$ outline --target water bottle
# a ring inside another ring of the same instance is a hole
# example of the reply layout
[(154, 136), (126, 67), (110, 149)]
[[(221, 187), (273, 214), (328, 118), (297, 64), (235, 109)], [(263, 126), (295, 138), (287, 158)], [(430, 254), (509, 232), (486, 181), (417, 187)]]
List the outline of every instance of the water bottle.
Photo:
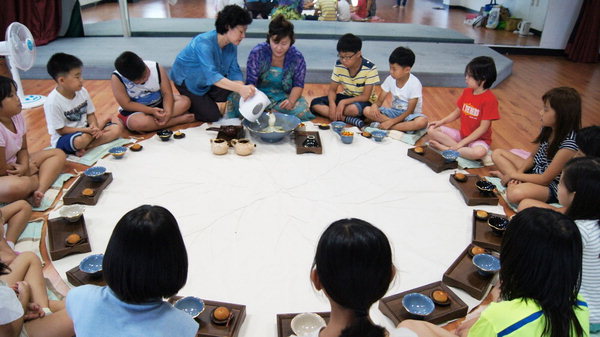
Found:
[(494, 6), (491, 10), (489, 14), (486, 26), (486, 28), (491, 29), (495, 29), (498, 25), (500, 17), (500, 6)]

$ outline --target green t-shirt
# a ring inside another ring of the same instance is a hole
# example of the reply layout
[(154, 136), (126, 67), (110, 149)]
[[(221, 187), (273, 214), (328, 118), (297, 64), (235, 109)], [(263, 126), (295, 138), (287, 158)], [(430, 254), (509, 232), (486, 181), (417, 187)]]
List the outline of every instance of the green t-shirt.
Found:
[[(483, 311), (480, 317), (469, 331), (468, 337), (485, 337), (489, 336), (500, 337), (504, 336), (511, 337), (527, 337), (542, 336), (545, 323), (545, 319), (539, 305), (533, 300), (516, 299), (509, 301), (504, 301), (496, 303), (491, 303), (489, 307)], [(582, 301), (579, 297), (575, 311), (576, 316), (584, 331), (584, 337), (589, 336), (589, 313), (587, 303)]]

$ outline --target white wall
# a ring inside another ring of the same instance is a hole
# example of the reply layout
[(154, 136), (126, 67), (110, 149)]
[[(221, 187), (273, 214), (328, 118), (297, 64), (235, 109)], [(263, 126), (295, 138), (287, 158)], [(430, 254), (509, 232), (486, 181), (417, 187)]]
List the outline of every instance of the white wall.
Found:
[(571, 0), (567, 1), (561, 0), (549, 0), (549, 5), (544, 25), (544, 29), (541, 37), (540, 48), (555, 49), (563, 49), (565, 48), (579, 14), (583, 1), (584, 0)]

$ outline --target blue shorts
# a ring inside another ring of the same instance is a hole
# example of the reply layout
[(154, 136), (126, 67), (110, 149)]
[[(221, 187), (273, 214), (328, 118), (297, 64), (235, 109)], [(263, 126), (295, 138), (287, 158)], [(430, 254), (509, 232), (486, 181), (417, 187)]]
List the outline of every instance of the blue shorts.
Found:
[[(312, 100), (310, 105), (311, 107), (315, 105), (324, 105), (329, 106), (329, 101), (328, 96), (322, 96), (316, 98)], [(372, 104), (369, 102), (353, 102), (355, 103), (351, 103), (357, 107), (358, 113), (357, 117), (362, 117), (363, 115), (363, 109), (366, 107), (370, 106)], [(341, 100), (349, 98), (351, 98), (354, 96), (350, 96), (338, 93), (336, 96), (336, 100), (335, 101), (337, 105)]]
[[(404, 111), (397, 109), (384, 107), (380, 107), (379, 110), (381, 113), (389, 118), (394, 118), (398, 117), (404, 113)], [(407, 116), (404, 120), (406, 122), (411, 121), (419, 117), (423, 117), (428, 118), (422, 113), (412, 113)]]
[(65, 134), (67, 135), (62, 135), (58, 140), (56, 144), (56, 148), (63, 150), (66, 154), (75, 154), (77, 150), (74, 145), (74, 139), (79, 136), (80, 136), (84, 133), (81, 132), (74, 132), (76, 133)]
[[(64, 135), (63, 135), (58, 139), (56, 144), (56, 148), (63, 150), (66, 154), (74, 154), (79, 150), (75, 148), (74, 143), (75, 138), (82, 135), (84, 133), (80, 132), (74, 132), (76, 133), (72, 133)], [(114, 122), (108, 121), (104, 126), (102, 129), (104, 129), (109, 126), (115, 124)]]

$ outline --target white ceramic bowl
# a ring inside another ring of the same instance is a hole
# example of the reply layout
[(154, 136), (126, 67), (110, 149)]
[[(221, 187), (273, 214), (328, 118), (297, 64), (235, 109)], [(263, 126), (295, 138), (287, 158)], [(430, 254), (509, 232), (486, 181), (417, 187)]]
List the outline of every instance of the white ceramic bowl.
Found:
[(59, 209), (59, 215), (65, 218), (69, 221), (74, 222), (78, 220), (81, 216), (85, 210), (85, 206), (81, 205), (66, 205)]
[(326, 322), (322, 317), (317, 314), (313, 313), (303, 313), (297, 315), (292, 319), (291, 324), (291, 328), (296, 336), (302, 336), (318, 331), (322, 328), (326, 326)]

